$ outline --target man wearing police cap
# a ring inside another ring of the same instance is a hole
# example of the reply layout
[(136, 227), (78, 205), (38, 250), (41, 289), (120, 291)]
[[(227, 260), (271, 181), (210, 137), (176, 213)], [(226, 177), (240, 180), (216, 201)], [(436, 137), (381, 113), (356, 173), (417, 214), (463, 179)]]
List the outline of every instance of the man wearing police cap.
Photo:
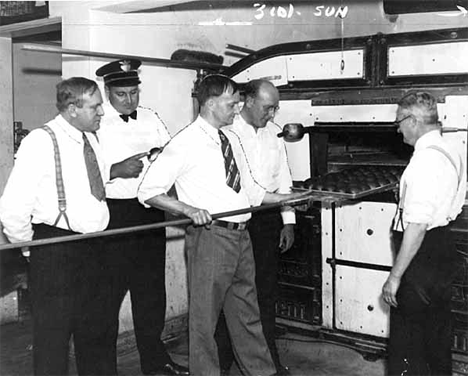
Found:
[[(154, 111), (139, 106), (139, 80), (138, 69), (142, 62), (135, 59), (122, 59), (107, 64), (96, 70), (96, 75), (103, 78), (108, 102), (104, 104), (105, 114), (101, 122), (101, 128), (98, 134), (106, 162), (111, 166), (111, 180), (106, 186), (106, 193), (110, 214), (109, 229), (121, 228), (149, 224), (164, 221), (164, 213), (157, 209), (145, 209), (137, 200), (137, 191), (144, 171), (149, 163), (147, 156), (150, 149), (164, 146), (170, 136), (163, 122)], [(164, 327), (166, 306), (165, 271), (166, 245), (165, 228), (148, 232), (130, 233), (120, 236), (111, 237), (106, 240), (104, 264), (112, 282), (109, 287), (108, 302), (114, 329), (108, 341), (112, 341), (114, 351), (111, 355), (116, 363), (116, 342), (118, 334), (119, 314), (120, 306), (127, 291), (130, 291), (135, 336), (140, 356), (141, 370), (145, 374), (188, 375), (188, 370), (174, 363), (167, 352), (161, 338), (161, 334)]]

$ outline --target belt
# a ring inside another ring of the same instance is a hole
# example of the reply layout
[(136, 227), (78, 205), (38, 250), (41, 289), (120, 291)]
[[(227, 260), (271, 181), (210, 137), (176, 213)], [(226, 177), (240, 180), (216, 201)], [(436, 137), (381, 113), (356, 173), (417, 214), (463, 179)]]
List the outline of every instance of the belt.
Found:
[(248, 223), (249, 222), (240, 222), (242, 223), (231, 222), (219, 220), (212, 220), (211, 225), (212, 225), (225, 228), (231, 230), (237, 230), (241, 231), (247, 229)]

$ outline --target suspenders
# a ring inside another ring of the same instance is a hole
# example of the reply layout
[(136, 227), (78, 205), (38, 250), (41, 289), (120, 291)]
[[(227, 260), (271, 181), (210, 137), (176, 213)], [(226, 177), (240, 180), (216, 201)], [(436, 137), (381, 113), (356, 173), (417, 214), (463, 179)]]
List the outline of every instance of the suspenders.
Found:
[[(456, 166), (455, 162), (448, 152), (442, 148), (436, 145), (430, 145), (427, 149), (432, 149), (438, 151), (444, 155), (450, 162), (454, 168), (457, 175), (458, 180), (457, 181), (457, 190), (456, 188), (455, 196), (453, 197), (451, 206), (453, 206), (453, 202), (455, 201), (460, 184), (461, 180), (461, 174), (459, 174)], [(403, 213), (406, 190), (406, 181), (402, 188), (402, 193), (400, 199), (398, 225), (401, 221), (401, 226), (404, 231), (403, 221), (402, 217)], [(463, 168), (463, 166), (460, 167)]]
[(44, 125), (43, 129), (48, 132), (52, 140), (54, 148), (55, 169), (56, 179), (56, 183), (58, 199), (58, 205), (59, 213), (53, 226), (57, 225), (61, 217), (63, 216), (69, 230), (72, 231), (69, 222), (66, 212), (66, 200), (64, 186), (63, 182), (61, 161), (59, 148), (55, 134), (49, 126)]
[[(458, 172), (455, 162), (451, 156), (445, 150), (440, 147), (436, 145), (430, 145), (428, 148), (436, 150), (440, 152), (446, 156), (449, 160), (454, 168), (458, 178), (457, 188), (457, 192), (461, 181), (462, 176)], [(460, 167), (463, 168), (463, 166)]]

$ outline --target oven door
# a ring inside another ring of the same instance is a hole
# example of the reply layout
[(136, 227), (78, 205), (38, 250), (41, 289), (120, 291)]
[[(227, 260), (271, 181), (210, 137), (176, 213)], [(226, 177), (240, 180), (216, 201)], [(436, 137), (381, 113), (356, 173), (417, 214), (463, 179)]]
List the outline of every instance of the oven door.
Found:
[(389, 274), (394, 259), (390, 234), (392, 222), (396, 209), (396, 204), (379, 202), (365, 202), (331, 205), (323, 212), (322, 220), (324, 224), (322, 236), (322, 252), (324, 279), (322, 287), (324, 300), (324, 324), (330, 328), (380, 337), (389, 337), (389, 306), (382, 301), (381, 294), (381, 289)]

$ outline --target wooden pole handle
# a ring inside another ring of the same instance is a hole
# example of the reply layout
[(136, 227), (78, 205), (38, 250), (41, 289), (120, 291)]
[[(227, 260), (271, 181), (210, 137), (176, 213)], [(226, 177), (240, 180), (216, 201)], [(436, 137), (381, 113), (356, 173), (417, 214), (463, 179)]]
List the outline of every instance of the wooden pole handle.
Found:
[[(182, 218), (174, 220), (161, 222), (151, 224), (115, 229), (83, 234), (77, 234), (51, 238), (34, 240), (22, 242), (0, 245), (0, 251), (26, 247), (31, 247), (49, 244), (54, 244), (100, 237), (104, 237), (151, 230), (171, 226), (187, 225), (193, 222), (190, 218)], [(287, 206), (294, 206), (308, 204), (311, 198), (306, 192), (305, 194), (295, 199), (272, 204), (268, 204), (241, 209), (213, 214), (211, 219), (216, 219), (265, 210)]]

